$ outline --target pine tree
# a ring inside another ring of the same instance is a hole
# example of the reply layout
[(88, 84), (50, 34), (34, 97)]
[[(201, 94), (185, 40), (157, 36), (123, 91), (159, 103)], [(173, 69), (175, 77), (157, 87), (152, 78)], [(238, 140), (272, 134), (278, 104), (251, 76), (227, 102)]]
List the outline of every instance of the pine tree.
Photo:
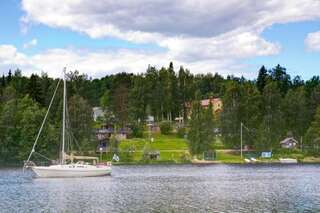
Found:
[(268, 72), (265, 67), (264, 65), (260, 68), (257, 80), (257, 87), (260, 92), (261, 93), (262, 93), (264, 88), (267, 83), (268, 77)]
[(41, 104), (43, 103), (42, 97), (43, 97), (42, 93), (42, 89), (40, 83), (39, 77), (37, 75), (33, 74), (32, 74), (30, 78), (29, 84), (28, 87), (28, 93), (32, 99), (36, 101)]
[(11, 81), (12, 79), (12, 75), (11, 68), (8, 73), (7, 79), (8, 85)]
[(287, 92), (291, 86), (291, 80), (290, 75), (286, 73), (286, 68), (281, 66), (278, 64), (277, 66), (270, 71), (271, 76), (273, 81), (274, 81), (277, 83), (281, 93), (284, 96)]
[(1, 82), (1, 86), (3, 89), (6, 85), (6, 82), (4, 74), (3, 74)]

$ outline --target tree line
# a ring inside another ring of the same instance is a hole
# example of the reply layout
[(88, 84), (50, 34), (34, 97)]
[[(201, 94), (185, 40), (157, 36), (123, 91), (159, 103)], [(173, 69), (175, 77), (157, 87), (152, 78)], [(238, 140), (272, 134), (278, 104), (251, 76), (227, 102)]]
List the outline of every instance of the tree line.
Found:
[[(240, 77), (231, 76), (224, 77), (218, 74), (193, 74), (182, 66), (176, 71), (172, 63), (167, 67), (157, 68), (150, 65), (146, 71), (139, 74), (125, 73), (126, 72), (106, 76), (99, 79), (93, 79), (76, 71), (68, 72), (68, 104), (70, 115), (70, 126), (82, 147), (91, 147), (93, 138), (91, 108), (95, 106), (102, 106), (106, 112), (106, 122), (115, 123), (119, 126), (134, 125), (142, 125), (149, 114), (159, 122), (166, 120), (172, 121), (177, 117), (182, 117), (187, 121), (187, 109), (185, 103), (208, 98), (221, 98), (223, 102), (223, 111), (212, 121), (208, 119), (204, 121), (210, 124), (199, 130), (213, 132), (213, 127), (209, 130), (204, 128), (211, 125), (221, 131), (213, 133), (220, 135), (225, 145), (229, 147), (239, 147), (241, 121), (249, 130), (244, 132), (245, 143), (257, 149), (268, 150), (277, 148), (280, 140), (289, 135), (299, 140), (302, 138), (306, 147), (317, 147), (320, 141), (320, 109), (316, 110), (320, 103), (320, 76), (315, 76), (305, 82), (300, 76), (291, 77), (285, 68), (279, 65), (269, 69), (262, 66), (256, 79), (250, 80)], [(22, 71), (18, 69), (3, 75), (0, 81), (0, 127), (1, 159), (24, 159), (30, 149), (52, 95), (58, 79), (50, 78), (45, 72), (40, 75), (34, 74), (28, 77), (22, 75)], [(56, 98), (44, 132), (41, 150), (45, 153), (49, 150), (58, 150), (60, 136), (62, 99)], [(192, 115), (190, 121), (184, 123), (189, 126), (195, 126), (208, 116), (208, 112), (201, 112), (201, 115)], [(61, 97), (63, 88), (59, 88), (57, 97)], [(195, 110), (199, 105), (193, 103)]]

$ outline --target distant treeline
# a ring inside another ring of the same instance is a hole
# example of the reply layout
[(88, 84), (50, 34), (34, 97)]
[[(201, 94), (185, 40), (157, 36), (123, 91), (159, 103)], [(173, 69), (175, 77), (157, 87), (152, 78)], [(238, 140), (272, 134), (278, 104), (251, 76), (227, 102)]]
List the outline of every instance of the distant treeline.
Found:
[[(111, 122), (121, 126), (129, 124), (143, 123), (148, 115), (153, 115), (156, 121), (173, 120), (177, 117), (187, 118), (186, 102), (191, 102), (200, 99), (219, 97), (223, 99), (223, 109), (214, 127), (220, 129), (224, 143), (229, 147), (239, 147), (240, 123), (244, 123), (248, 130), (244, 131), (244, 139), (246, 143), (260, 149), (271, 149), (279, 147), (279, 141), (288, 135), (295, 137), (298, 141), (302, 138), (306, 147), (317, 147), (320, 142), (320, 108), (316, 114), (320, 101), (320, 76), (315, 76), (309, 80), (305, 81), (298, 76), (292, 77), (288, 74), (285, 68), (279, 65), (271, 69), (267, 69), (262, 65), (256, 80), (251, 80), (230, 76), (224, 77), (218, 74), (199, 74), (195, 75), (183, 67), (175, 71), (172, 63), (160, 69), (150, 66), (140, 74), (121, 73), (106, 76), (100, 79), (92, 79), (87, 76), (76, 71), (68, 73), (68, 104), (70, 115), (70, 126), (81, 147), (92, 146), (91, 141), (95, 139), (92, 130), (92, 124), (91, 107), (100, 106), (106, 110), (106, 122)], [(34, 74), (29, 77), (23, 76), (20, 69), (3, 75), (0, 81), (0, 150), (2, 159), (24, 159), (31, 147), (58, 80), (49, 77), (44, 73), (39, 76)], [(48, 150), (58, 150), (60, 137), (61, 113), (61, 102), (62, 86), (58, 93), (44, 133), (40, 147), (43, 153), (48, 153)]]

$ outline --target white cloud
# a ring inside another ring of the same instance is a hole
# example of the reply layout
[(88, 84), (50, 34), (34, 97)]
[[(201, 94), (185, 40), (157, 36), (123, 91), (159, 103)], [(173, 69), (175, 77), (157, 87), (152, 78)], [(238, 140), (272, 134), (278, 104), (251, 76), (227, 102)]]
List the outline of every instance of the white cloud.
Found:
[(101, 77), (107, 74), (112, 74), (124, 71), (128, 72), (137, 73), (145, 72), (148, 65), (155, 66), (159, 68), (163, 66), (168, 66), (169, 61), (173, 61), (176, 69), (181, 65), (182, 65), (190, 69), (195, 73), (219, 72), (221, 74), (226, 75), (232, 73), (239, 76), (243, 74), (247, 77), (252, 78), (250, 72), (244, 73), (242, 72), (247, 68), (242, 64), (236, 64), (231, 60), (227, 59), (211, 60), (213, 59), (189, 62), (175, 59), (167, 53), (161, 53), (149, 52), (131, 49), (130, 50), (126, 49), (107, 51), (102, 51), (90, 52), (85, 50), (71, 49), (51, 49), (41, 53), (32, 56), (28, 56), (17, 51), (16, 47), (9, 45), (0, 45), (0, 69), (5, 70), (19, 68), (23, 70), (23, 74), (28, 76), (35, 72), (39, 74), (43, 71), (47, 72), (49, 76), (58, 77), (61, 75), (61, 71), (64, 66), (67, 66), (68, 70), (78, 70), (82, 73), (85, 73), (93, 77)]
[[(134, 51), (126, 51), (120, 50), (111, 53), (83, 52), (77, 50), (75, 54), (70, 50), (62, 50), (65, 62), (75, 63), (75, 67), (90, 69), (89, 61), (98, 63), (90, 66), (98, 67), (95, 72), (103, 69), (114, 70), (122, 69), (126, 71), (138, 70), (143, 71), (149, 62), (164, 65), (171, 60), (187, 66), (194, 67), (193, 72), (203, 71), (218, 72), (227, 72), (231, 73), (246, 69), (239, 61), (250, 57), (271, 55), (278, 54), (281, 49), (280, 44), (272, 43), (261, 37), (261, 32), (274, 24), (320, 19), (320, 0), (267, 0), (263, 1), (243, 0), (230, 0), (226, 1), (216, 0), (141, 0), (137, 1), (127, 0), (102, 0), (98, 1), (84, 0), (57, 0), (53, 1), (47, 0), (22, 0), (22, 8), (26, 13), (21, 19), (23, 30), (30, 25), (41, 24), (56, 28), (64, 28), (86, 34), (93, 38), (113, 37), (136, 43), (153, 43), (166, 49), (166, 53), (145, 53)], [(49, 50), (33, 58), (56, 56), (51, 54), (58, 50)], [(109, 59), (104, 61), (102, 58)]]
[(15, 46), (4, 44), (6, 45), (0, 45), (0, 65), (5, 66), (3, 65), (8, 65), (8, 66), (12, 65), (17, 64), (24, 66), (27, 64), (27, 57), (23, 54), (18, 52)]
[(305, 46), (308, 51), (313, 51), (317, 52), (320, 51), (320, 31), (317, 32), (309, 33), (306, 38), (305, 41)]
[(32, 40), (28, 42), (23, 45), (23, 48), (26, 49), (33, 47), (37, 45), (37, 39), (32, 39)]
[(71, 1), (59, 0), (52, 1), (48, 0), (22, 0), (22, 7), (26, 14), (24, 18), (25, 22), (33, 22), (40, 23), (54, 27), (63, 27), (86, 33), (92, 37), (115, 36), (130, 38), (134, 34), (158, 34), (165, 35), (170, 37), (178, 35), (182, 35), (194, 37), (211, 37), (242, 28), (249, 30), (258, 31), (275, 23), (286, 23), (292, 21), (299, 21), (312, 19), (320, 16), (319, 12), (320, 4), (319, 0), (267, 0), (263, 1), (241, 0), (230, 0), (226, 1), (216, 0), (163, 0), (159, 1), (149, 0), (141, 0), (137, 1), (127, 0), (118, 0), (120, 1), (106, 0), (95, 1), (87, 0), (73, 0)]

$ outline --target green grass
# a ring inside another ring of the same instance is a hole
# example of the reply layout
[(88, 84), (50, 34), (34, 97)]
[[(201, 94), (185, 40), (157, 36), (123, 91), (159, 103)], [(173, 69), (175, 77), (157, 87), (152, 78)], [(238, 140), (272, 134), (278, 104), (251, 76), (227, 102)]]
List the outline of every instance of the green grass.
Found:
[(217, 153), (216, 160), (224, 163), (243, 163), (243, 159), (241, 159), (241, 156), (239, 154), (235, 153), (226, 152), (222, 151), (218, 151), (217, 150), (216, 155)]
[(124, 150), (129, 147), (134, 147), (136, 151), (142, 151), (145, 145), (145, 144), (150, 142), (150, 147), (153, 149), (161, 151), (162, 150), (188, 150), (187, 142), (185, 139), (179, 138), (174, 134), (169, 135), (153, 134), (154, 141), (152, 142), (147, 138), (140, 138), (126, 139), (121, 141), (119, 146), (120, 150)]
[[(144, 138), (138, 138), (126, 139), (121, 141), (119, 146), (120, 152), (125, 152), (129, 150), (134, 150), (134, 151), (130, 160), (138, 163), (142, 161), (143, 151), (145, 146), (149, 148), (147, 149), (160, 151), (160, 158), (157, 162), (185, 162), (184, 158), (188, 152), (188, 147), (186, 139), (179, 138), (176, 134), (164, 135), (158, 133), (151, 136), (155, 139), (151, 143), (146, 133)], [(120, 158), (121, 160), (121, 155)]]
[(213, 144), (212, 149), (217, 150), (221, 149), (225, 149), (225, 147), (223, 143), (222, 142), (221, 138), (217, 137), (216, 137)]

